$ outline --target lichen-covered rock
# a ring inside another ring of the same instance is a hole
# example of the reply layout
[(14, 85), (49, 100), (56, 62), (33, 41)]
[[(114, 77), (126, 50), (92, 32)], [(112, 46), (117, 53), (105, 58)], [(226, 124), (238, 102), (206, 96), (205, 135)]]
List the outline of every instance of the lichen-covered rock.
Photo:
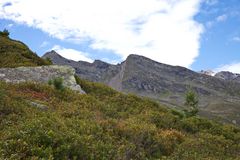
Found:
[(49, 108), (45, 105), (41, 104), (37, 102), (28, 101), (30, 102), (28, 102), (32, 107), (37, 108), (42, 110), (46, 110)]
[(3, 81), (11, 83), (15, 83), (26, 82), (30, 81), (31, 82), (44, 83), (48, 83), (50, 79), (51, 80), (61, 77), (63, 80), (63, 84), (64, 86), (81, 93), (85, 93), (81, 88), (76, 82), (74, 75), (75, 75), (75, 69), (69, 66), (63, 66), (53, 65), (51, 66), (29, 67), (9, 68), (1, 68), (0, 71), (0, 80)]

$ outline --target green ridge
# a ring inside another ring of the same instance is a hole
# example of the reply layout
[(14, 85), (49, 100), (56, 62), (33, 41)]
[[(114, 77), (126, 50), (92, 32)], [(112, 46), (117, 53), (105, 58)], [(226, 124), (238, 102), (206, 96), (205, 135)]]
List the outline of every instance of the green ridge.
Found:
[(34, 53), (23, 43), (19, 41), (16, 41), (11, 39), (7, 36), (0, 34), (0, 67), (11, 67), (9, 68), (24, 66), (35, 66), (48, 65), (52, 63), (48, 62), (50, 61), (44, 60), (39, 57)]

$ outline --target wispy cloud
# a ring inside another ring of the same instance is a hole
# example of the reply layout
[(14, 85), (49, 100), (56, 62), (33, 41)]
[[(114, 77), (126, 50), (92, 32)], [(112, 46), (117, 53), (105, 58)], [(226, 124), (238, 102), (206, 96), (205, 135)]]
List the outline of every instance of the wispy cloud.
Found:
[(11, 28), (15, 25), (11, 23), (11, 24), (6, 25), (8, 26), (6, 27)]
[[(64, 40), (73, 40), (78, 43), (90, 40), (89, 48), (99, 50), (110, 50), (124, 59), (131, 53), (139, 54), (164, 63), (189, 67), (195, 60), (199, 54), (200, 42), (200, 37), (204, 30), (202, 25), (194, 20), (194, 16), (199, 12), (199, 8), (202, 0), (179, 0), (175, 1), (163, 0), (100, 0), (78, 0), (80, 1), (72, 0), (43, 0), (39, 1), (27, 0), (8, 0), (12, 5), (1, 9), (0, 7), (0, 18), (10, 19), (16, 22), (40, 29), (54, 37)], [(6, 0), (0, 0), (0, 6), (5, 4)], [(214, 4), (214, 1), (208, 1), (209, 4)]]
[(79, 60), (83, 61), (92, 62), (94, 61), (86, 56), (88, 56), (88, 54), (74, 49), (70, 49), (62, 47), (58, 45), (56, 45), (51, 49), (54, 50), (59, 54), (64, 57), (68, 59), (76, 61), (81, 61)]
[(42, 44), (40, 46), (40, 48), (42, 48), (46, 47), (50, 45), (50, 42), (46, 41), (42, 42)]
[(210, 21), (206, 22), (206, 24), (205, 24), (207, 28), (211, 28), (215, 25), (222, 22), (226, 21), (228, 19), (228, 15), (227, 14), (223, 14), (216, 17), (216, 18)]
[(239, 73), (240, 75), (240, 62), (236, 62), (234, 63), (223, 65), (219, 67), (214, 70), (216, 72), (225, 71), (229, 71), (233, 73)]
[(205, 3), (208, 5), (213, 6), (211, 5), (216, 5), (218, 2), (218, 0), (205, 0)]
[(240, 42), (240, 37), (236, 36), (235, 38), (234, 36), (232, 40), (238, 42)]
[(217, 22), (223, 22), (227, 20), (228, 16), (225, 14), (218, 16), (216, 19)]

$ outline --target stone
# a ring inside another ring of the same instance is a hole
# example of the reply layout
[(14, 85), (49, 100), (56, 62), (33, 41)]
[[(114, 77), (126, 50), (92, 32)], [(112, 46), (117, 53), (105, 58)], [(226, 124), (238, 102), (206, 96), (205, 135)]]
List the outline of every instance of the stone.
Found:
[(232, 120), (232, 123), (236, 125), (237, 123), (237, 121), (236, 120)]
[(10, 83), (33, 82), (42, 83), (48, 84), (49, 80), (51, 80), (61, 77), (63, 80), (63, 85), (73, 90), (83, 94), (85, 93), (81, 88), (76, 82), (74, 75), (75, 75), (75, 69), (69, 66), (65, 66), (53, 65), (51, 66), (29, 67), (9, 68), (1, 68), (0, 71), (0, 80), (3, 81)]
[(47, 110), (48, 108), (48, 107), (42, 104), (35, 102), (33, 102), (29, 101), (29, 104), (33, 107), (43, 110)]

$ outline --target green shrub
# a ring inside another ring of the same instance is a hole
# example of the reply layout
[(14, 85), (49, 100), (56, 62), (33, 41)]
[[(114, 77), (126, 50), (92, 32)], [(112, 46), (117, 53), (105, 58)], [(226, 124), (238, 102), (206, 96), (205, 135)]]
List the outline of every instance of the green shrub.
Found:
[(50, 64), (53, 64), (51, 59), (48, 57), (47, 59), (46, 57), (46, 62)]
[(197, 136), (199, 137), (194, 138), (190, 138), (178, 146), (178, 148), (175, 153), (173, 153), (172, 158), (177, 160), (180, 159), (199, 160), (208, 159), (213, 159), (213, 160), (217, 159), (221, 160), (230, 159), (238, 159), (240, 154), (239, 154), (240, 149), (239, 145), (238, 147), (235, 146), (233, 141), (225, 139), (223, 136), (216, 136), (209, 134), (201, 134)]
[(181, 119), (185, 117), (186, 116), (184, 112), (179, 110), (173, 109), (171, 109), (171, 112), (172, 114), (177, 116)]
[[(201, 118), (197, 116), (189, 117), (182, 116), (181, 112), (170, 110), (163, 106), (148, 99), (142, 98), (132, 95), (128, 95), (120, 93), (104, 85), (78, 80), (87, 93), (82, 95), (74, 92), (67, 88), (62, 92), (48, 85), (29, 83), (12, 84), (0, 83), (0, 159), (91, 159), (152, 159), (187, 159), (191, 160), (212, 159), (238, 159), (240, 156), (240, 129), (233, 126), (225, 125)], [(28, 102), (36, 102), (47, 106), (45, 110), (40, 109), (33, 106)]]
[(50, 85), (53, 85), (56, 90), (63, 91), (65, 88), (63, 84), (63, 78), (59, 77), (58, 77), (56, 78), (55, 78), (51, 80), (48, 81), (49, 86)]
[(9, 32), (7, 29), (5, 29), (1, 32), (0, 30), (0, 36), (8, 37), (10, 33)]

